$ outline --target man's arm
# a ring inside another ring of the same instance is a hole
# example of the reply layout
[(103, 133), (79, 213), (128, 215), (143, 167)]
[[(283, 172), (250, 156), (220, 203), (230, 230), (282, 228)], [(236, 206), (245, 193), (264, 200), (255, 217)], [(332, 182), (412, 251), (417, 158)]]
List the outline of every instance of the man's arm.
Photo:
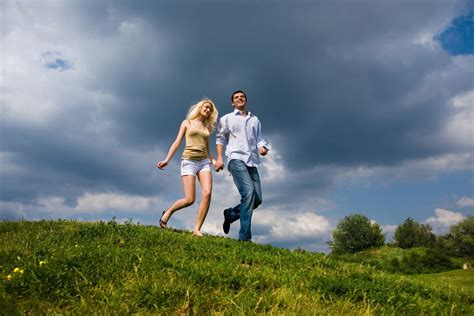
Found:
[(223, 150), (224, 146), (220, 144), (217, 144), (216, 147), (217, 156), (217, 160), (215, 164), (215, 169), (217, 172), (223, 169), (224, 169), (224, 165), (222, 157), (223, 153)]
[(216, 147), (217, 159), (215, 164), (214, 167), (217, 172), (223, 169), (224, 169), (223, 156), (224, 147), (227, 145), (228, 139), (228, 131), (226, 122), (225, 117), (221, 117), (218, 124), (216, 136)]

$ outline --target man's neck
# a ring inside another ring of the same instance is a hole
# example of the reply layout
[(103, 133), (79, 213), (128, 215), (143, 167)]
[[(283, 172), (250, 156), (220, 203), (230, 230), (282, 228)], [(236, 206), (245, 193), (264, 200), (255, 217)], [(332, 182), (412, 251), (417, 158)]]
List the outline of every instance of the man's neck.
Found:
[(239, 111), (240, 111), (243, 116), (247, 116), (248, 115), (248, 111), (247, 111), (246, 107), (240, 108), (240, 109), (236, 107), (234, 108), (237, 109)]

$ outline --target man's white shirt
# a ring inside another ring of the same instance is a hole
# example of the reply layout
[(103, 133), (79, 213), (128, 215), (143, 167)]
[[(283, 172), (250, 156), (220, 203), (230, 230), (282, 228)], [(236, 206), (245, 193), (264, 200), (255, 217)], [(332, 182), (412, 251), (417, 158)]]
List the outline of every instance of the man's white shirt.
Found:
[(258, 147), (267, 147), (267, 141), (261, 136), (261, 124), (258, 118), (250, 112), (247, 112), (247, 116), (242, 115), (241, 111), (234, 109), (234, 111), (225, 115), (220, 118), (218, 125), (216, 137), (216, 143), (225, 146), (225, 153), (227, 160), (238, 159), (244, 162), (247, 166), (256, 167), (260, 165), (260, 160)]

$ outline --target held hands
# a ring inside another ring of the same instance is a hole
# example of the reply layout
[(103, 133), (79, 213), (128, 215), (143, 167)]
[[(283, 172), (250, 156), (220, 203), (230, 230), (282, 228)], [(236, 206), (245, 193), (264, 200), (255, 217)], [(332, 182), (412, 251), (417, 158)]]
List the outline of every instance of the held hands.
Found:
[(157, 167), (161, 170), (162, 170), (168, 165), (168, 161), (164, 160), (162, 161), (161, 161), (157, 163)]
[(213, 166), (216, 172), (220, 172), (219, 171), (224, 169), (224, 164), (221, 159), (216, 160), (218, 161), (214, 160), (211, 162), (213, 162)]
[[(224, 164), (221, 158), (217, 160), (212, 160), (212, 164), (216, 172), (220, 172), (219, 171), (224, 169)], [(262, 156), (266, 156), (268, 152), (268, 149), (264, 146), (263, 146), (259, 148), (259, 152)]]

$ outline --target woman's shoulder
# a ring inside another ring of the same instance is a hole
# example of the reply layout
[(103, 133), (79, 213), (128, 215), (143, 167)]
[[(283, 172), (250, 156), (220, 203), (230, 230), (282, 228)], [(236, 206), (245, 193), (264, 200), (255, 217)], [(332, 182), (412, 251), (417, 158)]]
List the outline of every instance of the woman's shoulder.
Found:
[(190, 126), (190, 121), (187, 119), (186, 119), (182, 121), (180, 128), (188, 129), (186, 128)]

